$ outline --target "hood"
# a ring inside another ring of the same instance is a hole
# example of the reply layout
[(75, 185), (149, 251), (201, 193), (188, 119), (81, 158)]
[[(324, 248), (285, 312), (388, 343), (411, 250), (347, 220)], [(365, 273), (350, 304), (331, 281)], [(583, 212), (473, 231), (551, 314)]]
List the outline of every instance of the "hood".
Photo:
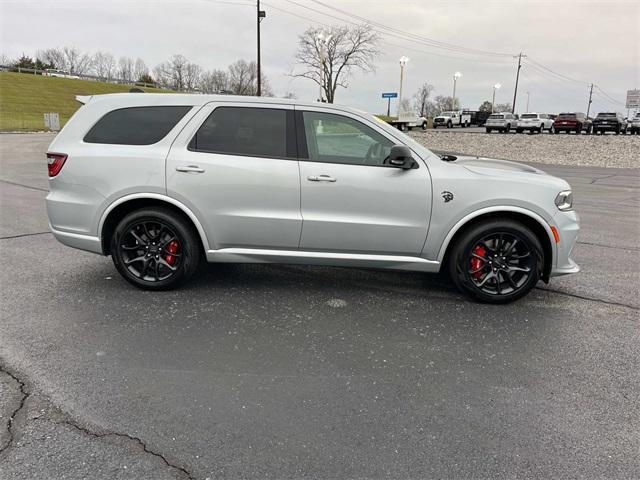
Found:
[(490, 174), (496, 170), (503, 171), (538, 174), (546, 174), (542, 170), (523, 164), (511, 161), (484, 157), (468, 156), (457, 156), (455, 163), (477, 173), (486, 174)]

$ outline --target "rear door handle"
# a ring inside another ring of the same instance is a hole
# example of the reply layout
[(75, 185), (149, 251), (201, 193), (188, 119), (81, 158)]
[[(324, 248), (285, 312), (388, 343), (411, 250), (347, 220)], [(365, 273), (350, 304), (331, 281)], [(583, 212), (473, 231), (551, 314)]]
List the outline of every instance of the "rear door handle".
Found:
[(319, 182), (335, 182), (338, 180), (337, 179), (328, 175), (315, 175), (313, 176), (309, 176), (306, 178), (310, 181)]
[(178, 166), (174, 169), (179, 172), (192, 173), (204, 173), (205, 171), (204, 169), (194, 165), (189, 165), (187, 166)]

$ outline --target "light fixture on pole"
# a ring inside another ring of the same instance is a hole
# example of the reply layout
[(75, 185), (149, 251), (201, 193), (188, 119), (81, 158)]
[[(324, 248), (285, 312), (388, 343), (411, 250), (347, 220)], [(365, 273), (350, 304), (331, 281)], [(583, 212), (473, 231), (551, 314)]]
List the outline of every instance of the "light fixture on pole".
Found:
[(409, 60), (409, 58), (405, 56), (401, 56), (399, 60), (400, 68), (400, 85), (398, 101), (398, 116), (399, 118), (401, 114), (402, 102), (403, 80), (403, 74), (404, 68), (407, 63)]
[(460, 72), (455, 72), (453, 76), (453, 94), (452, 101), (451, 110), (455, 110), (456, 98), (456, 84), (458, 79), (462, 77), (462, 73)]
[(492, 106), (491, 112), (494, 113), (495, 101), (496, 90), (500, 89), (501, 88), (501, 84), (500, 83), (496, 83), (493, 87), (493, 91)]

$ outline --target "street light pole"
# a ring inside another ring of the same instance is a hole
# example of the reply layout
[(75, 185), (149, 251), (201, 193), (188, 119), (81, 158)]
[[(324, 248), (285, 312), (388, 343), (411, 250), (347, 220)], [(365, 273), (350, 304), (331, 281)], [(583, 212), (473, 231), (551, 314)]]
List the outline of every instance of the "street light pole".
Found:
[(260, 24), (262, 19), (266, 17), (266, 12), (260, 9), (260, 0), (257, 0), (257, 38), (257, 88), (256, 95), (261, 97), (261, 43)]
[(526, 113), (530, 112), (529, 111), (529, 107), (530, 93), (529, 91), (528, 91), (526, 91), (527, 98), (526, 107)]
[(451, 110), (455, 110), (456, 91), (456, 87), (457, 79), (463, 76), (460, 72), (455, 72), (453, 76), (453, 94), (452, 101)]
[(498, 83), (493, 86), (492, 111), (491, 109), (491, 113), (494, 113), (495, 103), (496, 90), (500, 89), (502, 84)]
[(400, 69), (400, 84), (398, 102), (398, 117), (400, 117), (401, 113), (402, 103), (403, 81), (403, 75), (404, 67), (409, 60), (409, 58), (405, 56), (403, 56), (399, 59)]

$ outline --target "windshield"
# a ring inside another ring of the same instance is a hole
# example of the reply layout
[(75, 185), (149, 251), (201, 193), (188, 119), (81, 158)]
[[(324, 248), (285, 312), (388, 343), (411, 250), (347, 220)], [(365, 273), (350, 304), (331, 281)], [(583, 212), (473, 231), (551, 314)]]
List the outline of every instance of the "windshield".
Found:
[(576, 119), (576, 114), (568, 113), (562, 113), (558, 115), (558, 118), (565, 119)]
[(533, 118), (534, 119), (538, 117), (537, 114), (523, 114), (522, 113), (521, 118), (525, 119), (529, 119)]
[(600, 113), (596, 116), (599, 118), (614, 118), (616, 117), (616, 113)]
[(504, 115), (498, 114), (493, 114), (488, 117), (491, 119), (503, 119), (504, 117)]
[(452, 116), (457, 113), (455, 112), (450, 111), (446, 111), (441, 113), (441, 116)]

